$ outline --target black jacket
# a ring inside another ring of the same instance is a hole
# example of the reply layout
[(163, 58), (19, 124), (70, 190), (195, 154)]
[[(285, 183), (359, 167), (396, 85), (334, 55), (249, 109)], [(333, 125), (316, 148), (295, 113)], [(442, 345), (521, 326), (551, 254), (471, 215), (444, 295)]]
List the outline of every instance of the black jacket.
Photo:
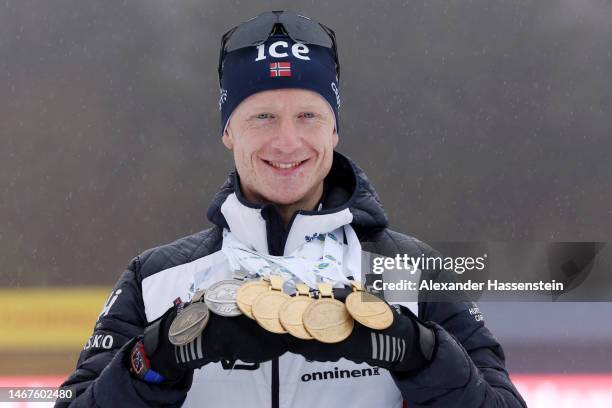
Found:
[[(259, 208), (266, 223), (268, 246), (270, 254), (282, 254), (290, 224), (286, 230), (274, 205), (253, 206), (241, 196), (237, 175), (233, 172), (213, 200), (208, 211), (208, 217), (214, 226), (166, 245), (150, 249), (133, 259), (117, 283), (102, 314), (96, 324), (92, 337), (79, 357), (77, 368), (62, 385), (75, 387), (78, 397), (70, 406), (113, 406), (182, 405), (191, 386), (191, 375), (178, 384), (166, 385), (148, 384), (135, 379), (129, 374), (126, 359), (128, 351), (149, 320), (143, 299), (143, 281), (158, 274), (194, 262), (219, 251), (222, 241), (222, 229), (229, 227), (220, 209), (229, 194), (235, 193), (243, 204), (252, 208)], [(511, 382), (505, 369), (503, 349), (481, 320), (477, 321), (470, 311), (473, 305), (467, 302), (431, 302), (419, 298), (418, 313), (422, 320), (436, 323), (437, 346), (432, 364), (416, 376), (404, 379), (393, 378), (394, 384), (409, 407), (525, 407), (524, 402)], [(349, 159), (335, 152), (332, 169), (326, 179), (322, 213), (330, 213), (348, 208), (353, 216), (352, 225), (365, 251), (388, 256), (405, 253), (411, 256), (435, 254), (433, 249), (415, 238), (387, 229), (388, 221), (377, 195), (364, 173)], [(277, 362), (271, 362), (270, 403), (273, 407), (283, 405), (279, 395), (279, 384), (284, 378)], [(427, 272), (427, 279), (440, 279), (440, 272)], [(322, 401), (320, 406), (337, 406), (334, 401)], [(344, 401), (343, 405), (359, 406), (358, 401)], [(317, 387), (334, 386), (321, 381)], [(201, 406), (210, 406), (202, 402)]]

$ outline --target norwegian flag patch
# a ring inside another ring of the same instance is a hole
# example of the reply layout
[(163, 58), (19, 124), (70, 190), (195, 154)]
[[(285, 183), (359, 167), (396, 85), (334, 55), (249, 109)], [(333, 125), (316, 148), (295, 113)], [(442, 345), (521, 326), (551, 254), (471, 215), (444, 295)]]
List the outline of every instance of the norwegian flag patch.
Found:
[(277, 62), (275, 63), (270, 63), (270, 77), (290, 77), (291, 75), (291, 63), (289, 62)]

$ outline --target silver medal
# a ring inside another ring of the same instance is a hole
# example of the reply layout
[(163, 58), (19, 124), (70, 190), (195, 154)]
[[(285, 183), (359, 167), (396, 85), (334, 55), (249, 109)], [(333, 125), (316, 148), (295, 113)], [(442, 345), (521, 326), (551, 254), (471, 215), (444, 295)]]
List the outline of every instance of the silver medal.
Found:
[(208, 307), (212, 312), (222, 316), (229, 317), (237, 316), (242, 314), (236, 303), (236, 294), (243, 282), (236, 279), (230, 279), (217, 282), (209, 287), (206, 291), (204, 299)]
[(187, 344), (195, 339), (204, 329), (210, 317), (209, 310), (206, 304), (200, 301), (203, 293), (196, 293), (192, 299), (192, 303), (188, 305), (181, 311), (177, 315), (172, 322), (169, 329), (168, 338), (171, 343), (178, 346)]

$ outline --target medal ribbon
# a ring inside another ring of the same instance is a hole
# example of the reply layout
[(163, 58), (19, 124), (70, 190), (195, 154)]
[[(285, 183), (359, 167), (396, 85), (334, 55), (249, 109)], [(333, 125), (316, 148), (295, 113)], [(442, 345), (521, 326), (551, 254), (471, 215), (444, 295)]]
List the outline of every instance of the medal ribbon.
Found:
[[(330, 232), (317, 234), (306, 239), (304, 243), (288, 256), (275, 256), (258, 252), (239, 241), (235, 234), (225, 228), (223, 235), (222, 251), (227, 258), (232, 270), (244, 270), (252, 277), (258, 276), (268, 277), (272, 274), (278, 274), (293, 286), (297, 283), (302, 282), (315, 289), (318, 282), (327, 282), (335, 286), (351, 285), (347, 276), (360, 276), (361, 252), (361, 246), (357, 237), (351, 226), (347, 224)], [(347, 245), (343, 244), (346, 237)]]

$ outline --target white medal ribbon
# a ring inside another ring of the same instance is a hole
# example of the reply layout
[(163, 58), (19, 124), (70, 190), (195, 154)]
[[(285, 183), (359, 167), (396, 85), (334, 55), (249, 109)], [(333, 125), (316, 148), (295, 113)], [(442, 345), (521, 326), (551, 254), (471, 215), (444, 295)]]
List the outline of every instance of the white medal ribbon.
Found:
[[(312, 288), (317, 288), (317, 283), (326, 282), (338, 287), (351, 284), (347, 276), (359, 277), (361, 262), (361, 246), (353, 228), (348, 224), (329, 232), (316, 234), (308, 239), (288, 256), (275, 256), (259, 252), (242, 243), (231, 231), (224, 229), (222, 251), (228, 259), (229, 265), (232, 270), (242, 270), (252, 277), (256, 276), (269, 277), (271, 273), (281, 275), (292, 287), (297, 283), (302, 282)], [(346, 237), (347, 245), (343, 244)]]

